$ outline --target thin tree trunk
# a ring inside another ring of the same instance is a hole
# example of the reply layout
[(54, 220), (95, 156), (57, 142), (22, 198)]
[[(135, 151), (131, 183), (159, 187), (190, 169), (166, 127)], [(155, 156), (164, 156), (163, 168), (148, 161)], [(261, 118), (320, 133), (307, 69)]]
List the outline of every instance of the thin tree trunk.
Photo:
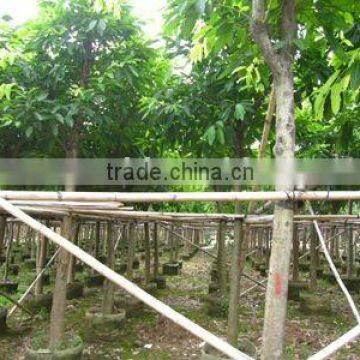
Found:
[(150, 230), (149, 223), (145, 222), (147, 223), (144, 223), (144, 240), (145, 260), (145, 284), (148, 284), (150, 281), (150, 271), (151, 271), (150, 267), (151, 257), (150, 259), (151, 254), (150, 253)]
[(217, 267), (219, 286), (220, 291), (222, 296), (226, 295), (227, 286), (226, 271), (227, 270), (226, 263), (225, 245), (224, 230), (224, 222), (220, 221), (218, 226), (217, 237)]
[[(353, 227), (351, 223), (349, 223), (348, 226), (348, 243), (347, 264), (347, 276), (349, 277), (353, 276), (354, 272), (354, 252), (353, 231)], [(353, 202), (351, 199), (349, 202), (349, 214), (350, 216), (353, 212)]]
[(11, 255), (13, 239), (13, 231), (14, 227), (12, 226), (10, 226), (9, 236), (8, 238), (6, 252), (6, 256), (4, 268), (4, 281), (7, 281), (8, 279), (8, 275), (9, 267), (11, 259)]
[(234, 225), (234, 246), (232, 255), (232, 259), (230, 277), (229, 309), (228, 318), (228, 330), (227, 334), (228, 342), (237, 348), (238, 336), (239, 318), (238, 309), (239, 305), (240, 285), (241, 275), (242, 275), (245, 258), (245, 254), (246, 250), (245, 247), (246, 241), (245, 243), (243, 228), (241, 220), (235, 220)]
[[(54, 348), (60, 344), (64, 339), (64, 334), (65, 326), (64, 322), (66, 297), (67, 272), (69, 255), (67, 251), (61, 248), (57, 258), (56, 277), (50, 321), (50, 342), (49, 344), (50, 348)], [(62, 232), (65, 238), (69, 239), (71, 235), (72, 220), (70, 216), (65, 216), (63, 221)]]
[[(38, 254), (36, 264), (37, 275), (41, 272), (44, 267), (46, 263), (47, 249), (48, 241), (44, 235), (40, 234), (39, 233), (38, 246)], [(43, 277), (40, 277), (35, 286), (35, 295), (41, 295), (43, 292)]]
[(300, 241), (299, 237), (300, 233), (298, 228), (299, 227), (295, 225), (294, 229), (293, 240), (293, 272), (292, 277), (293, 281), (298, 281), (299, 279), (299, 255)]
[[(67, 282), (70, 283), (74, 281), (75, 275), (75, 265), (76, 259), (73, 255), (69, 255), (69, 260), (67, 276)], [(73, 241), (75, 245), (78, 245), (79, 239), (79, 237), (80, 223), (77, 223), (75, 228), (75, 232), (73, 236)]]
[[(2, 256), (4, 247), (6, 245), (5, 242), (6, 224), (6, 216), (0, 216), (0, 257)], [(1, 266), (1, 262), (0, 264)]]
[[(112, 314), (114, 310), (114, 292), (115, 288), (113, 283), (105, 278), (104, 287), (104, 295), (103, 299), (102, 308), (104, 314)], [(112, 222), (108, 222), (107, 227), (107, 265), (110, 269), (114, 269), (115, 263), (115, 253), (114, 249), (115, 245), (114, 237), (114, 225)]]
[(157, 279), (159, 271), (159, 254), (158, 233), (158, 225), (156, 221), (154, 224), (153, 234), (154, 234), (153, 238), (154, 244), (154, 258), (153, 271), (153, 275), (154, 279)]
[(135, 233), (134, 224), (130, 222), (129, 226), (128, 243), (128, 253), (127, 272), (127, 278), (132, 281), (133, 275), (133, 263), (135, 252)]
[(317, 258), (317, 249), (316, 251), (317, 244), (316, 235), (314, 231), (315, 230), (311, 230), (310, 245), (310, 288), (314, 291), (317, 287), (317, 269), (318, 265)]
[[(295, 145), (294, 98), (294, 76), (292, 72), (295, 51), (294, 44), (296, 35), (295, 0), (283, 0), (281, 16), (281, 37), (282, 47), (279, 53), (274, 47), (268, 31), (266, 2), (262, 0), (252, 0), (252, 36), (259, 46), (266, 61), (272, 72), (276, 95), (276, 138), (275, 155), (277, 159), (285, 159), (289, 162), (286, 167), (281, 170), (284, 179), (291, 179), (293, 174), (291, 163), (294, 157)], [(262, 359), (269, 360), (282, 358), (287, 308), (287, 293), (293, 234), (293, 219), (294, 213), (291, 201), (281, 201), (274, 206), (273, 237), (269, 268), (269, 275), (266, 294), (263, 336), (263, 344), (261, 354)], [(276, 190), (293, 191), (291, 182), (285, 185), (277, 182)]]

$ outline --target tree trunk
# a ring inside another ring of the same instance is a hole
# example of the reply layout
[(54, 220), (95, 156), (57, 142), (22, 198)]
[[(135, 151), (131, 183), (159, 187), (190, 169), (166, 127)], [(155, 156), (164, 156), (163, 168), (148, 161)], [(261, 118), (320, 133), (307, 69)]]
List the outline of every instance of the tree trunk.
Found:
[[(115, 287), (113, 283), (105, 278), (104, 287), (104, 295), (103, 299), (102, 308), (104, 314), (112, 314), (114, 310), (114, 293)], [(108, 222), (107, 227), (107, 260), (106, 264), (110, 269), (114, 269), (115, 263), (115, 253), (114, 248), (115, 244), (114, 237), (115, 239), (114, 232), (114, 225), (112, 222)]]
[(12, 226), (10, 226), (10, 230), (8, 239), (7, 244), (6, 252), (6, 256), (4, 268), (4, 281), (7, 281), (8, 279), (8, 274), (11, 257), (12, 246), (13, 240), (13, 231), (14, 227)]
[(157, 279), (159, 270), (159, 253), (158, 234), (158, 225), (155, 221), (154, 226), (153, 234), (154, 234), (153, 240), (154, 242), (154, 258), (153, 271), (153, 275), (154, 279)]
[(150, 281), (150, 264), (151, 260), (150, 255), (150, 227), (148, 222), (144, 223), (144, 240), (145, 260), (145, 284), (148, 284)]
[[(353, 276), (354, 272), (354, 252), (353, 231), (353, 227), (351, 223), (349, 223), (348, 226), (348, 243), (347, 264), (347, 276), (349, 277)], [(349, 202), (349, 215), (352, 215), (353, 211), (353, 202), (351, 199)]]
[(225, 245), (224, 230), (224, 222), (220, 221), (218, 226), (217, 237), (217, 267), (219, 286), (220, 291), (222, 296), (226, 296), (227, 285), (226, 272), (227, 268), (226, 263)]
[[(4, 216), (0, 216), (0, 257), (2, 256), (4, 247), (6, 245), (5, 242), (6, 224), (6, 217)], [(1, 261), (0, 264), (1, 266)]]
[(317, 238), (314, 230), (311, 230), (310, 245), (310, 288), (314, 291), (317, 287), (317, 269), (318, 265), (317, 256), (317, 248), (316, 250), (317, 244)]
[(241, 220), (235, 220), (234, 225), (234, 246), (232, 255), (232, 259), (230, 277), (229, 309), (228, 318), (228, 330), (227, 334), (228, 342), (235, 347), (239, 346), (238, 345), (238, 333), (239, 317), (238, 310), (239, 304), (240, 286), (240, 282), (244, 264), (246, 251), (245, 246), (245, 242), (243, 228)]
[[(279, 52), (274, 48), (273, 43), (268, 31), (266, 2), (262, 0), (252, 0), (252, 36), (259, 46), (266, 61), (272, 72), (276, 95), (276, 138), (275, 155), (277, 159), (287, 159), (288, 165), (280, 169), (284, 179), (292, 179), (292, 169), (291, 162), (294, 157), (295, 145), (294, 98), (294, 76), (292, 72), (295, 51), (294, 42), (296, 35), (295, 0), (283, 0), (281, 16), (281, 38), (282, 46)], [(274, 206), (273, 237), (269, 268), (269, 275), (266, 294), (265, 313), (261, 358), (269, 360), (282, 358), (287, 308), (287, 295), (289, 271), (293, 234), (293, 217), (294, 213), (291, 201), (281, 201)], [(293, 187), (291, 183), (284, 184), (278, 181), (275, 190), (292, 191)]]
[[(74, 255), (69, 254), (69, 260), (67, 276), (67, 282), (70, 283), (74, 281), (75, 275), (75, 267), (76, 257), (72, 256)], [(75, 231), (72, 237), (73, 237), (73, 241), (75, 245), (78, 245), (79, 239), (80, 223), (77, 223), (75, 229)]]
[[(67, 272), (69, 255), (67, 251), (62, 248), (61, 247), (57, 260), (56, 276), (50, 322), (50, 348), (54, 348), (60, 344), (64, 339), (64, 332), (65, 328), (64, 321), (66, 297)], [(63, 221), (62, 232), (65, 238), (69, 239), (71, 235), (72, 220), (70, 216), (65, 216)]]
[(298, 281), (299, 279), (299, 255), (300, 241), (299, 237), (300, 233), (297, 225), (296, 224), (294, 228), (293, 241), (293, 272), (292, 277), (293, 281)]
[(130, 222), (129, 226), (128, 241), (128, 253), (127, 272), (127, 278), (132, 281), (133, 275), (133, 263), (135, 252), (135, 237), (134, 224)]
[[(38, 246), (38, 254), (36, 264), (37, 275), (38, 274), (43, 270), (46, 262), (47, 250), (48, 239), (43, 235), (39, 233)], [(43, 292), (43, 279), (44, 278), (40, 277), (35, 286), (35, 295), (41, 295)]]

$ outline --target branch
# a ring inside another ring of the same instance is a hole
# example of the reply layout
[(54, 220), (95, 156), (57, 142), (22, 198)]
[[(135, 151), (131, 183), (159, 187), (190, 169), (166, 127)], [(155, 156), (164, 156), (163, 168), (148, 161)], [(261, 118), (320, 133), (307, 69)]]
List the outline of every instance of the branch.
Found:
[(273, 75), (281, 74), (281, 64), (280, 59), (273, 46), (268, 32), (265, 13), (265, 5), (264, 0), (252, 0), (252, 19), (251, 30), (253, 37), (254, 41), (258, 44), (261, 50), (266, 62), (272, 71)]

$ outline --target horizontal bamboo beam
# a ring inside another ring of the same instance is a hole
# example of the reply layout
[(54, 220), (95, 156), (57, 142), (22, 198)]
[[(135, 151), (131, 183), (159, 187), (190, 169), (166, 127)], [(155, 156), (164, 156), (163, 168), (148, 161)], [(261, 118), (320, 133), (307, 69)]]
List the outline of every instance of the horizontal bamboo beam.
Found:
[(171, 192), (134, 192), (130, 193), (112, 192), (57, 192), (35, 191), (0, 191), (0, 197), (9, 200), (37, 200), (60, 201), (89, 201), (135, 203), (170, 202), (207, 201), (225, 202), (236, 201), (236, 202), (249, 201), (274, 201), (297, 200), (307, 200), (311, 201), (322, 200), (336, 201), (343, 200), (360, 200), (360, 191), (308, 191), (304, 192), (298, 191), (292, 191), (288, 192), (282, 191), (254, 192), (179, 192), (175, 193)]
[[(48, 207), (52, 208), (56, 208), (60, 207), (63, 209), (86, 209), (107, 210), (116, 210), (124, 208), (122, 203), (116, 202), (93, 202), (71, 201), (51, 201), (43, 200), (45, 201), (37, 200), (12, 200), (11, 203), (17, 206), (43, 207), (48, 208)], [(125, 210), (132, 210), (128, 206)]]
[(129, 293), (142, 301), (147, 305), (164, 316), (199, 338), (208, 343), (215, 348), (232, 359), (239, 360), (251, 360), (253, 359), (232, 346), (226, 342), (174, 310), (169, 306), (152, 296), (133, 283), (109, 268), (70, 241), (48, 228), (19, 209), (4, 199), (0, 197), (0, 206), (14, 216), (18, 218), (35, 230), (39, 232), (59, 246), (60, 246), (111, 281), (125, 290)]

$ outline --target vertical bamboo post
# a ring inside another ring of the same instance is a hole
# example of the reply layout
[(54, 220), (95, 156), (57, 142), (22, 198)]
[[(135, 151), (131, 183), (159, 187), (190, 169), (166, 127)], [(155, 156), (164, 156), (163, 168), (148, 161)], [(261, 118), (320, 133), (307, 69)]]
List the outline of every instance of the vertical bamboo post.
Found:
[(149, 224), (150, 223), (146, 222), (144, 224), (144, 240), (145, 260), (145, 284), (148, 284), (150, 281), (150, 264), (151, 260), (150, 247), (150, 229)]
[[(50, 321), (50, 340), (49, 344), (50, 348), (54, 348), (64, 340), (64, 336), (65, 326), (64, 321), (66, 297), (67, 271), (68, 265), (69, 253), (62, 247), (57, 258), (55, 286), (54, 290), (52, 307)], [(63, 236), (66, 238), (70, 238), (71, 234), (72, 220), (71, 216), (65, 216), (63, 220), (62, 229)]]
[[(107, 279), (105, 279), (104, 284), (104, 295), (103, 299), (102, 308), (104, 314), (112, 314), (114, 310), (114, 292), (115, 288), (113, 283)], [(106, 264), (109, 268), (113, 270), (115, 265), (115, 249), (114, 234), (115, 236), (114, 230), (114, 226), (113, 222), (108, 222), (107, 227), (107, 260)]]
[(317, 286), (317, 248), (316, 250), (317, 244), (317, 240), (313, 229), (311, 229), (310, 242), (310, 289), (315, 290)]
[(158, 231), (158, 224), (156, 221), (154, 224), (153, 234), (154, 244), (154, 257), (153, 272), (153, 276), (155, 280), (157, 279), (159, 270), (159, 254)]
[(174, 231), (174, 225), (172, 222), (170, 226), (170, 231), (167, 230), (166, 232), (167, 232), (168, 243), (170, 255), (169, 256), (169, 263), (175, 263), (175, 239), (172, 232)]
[(8, 234), (7, 245), (6, 252), (6, 256), (4, 268), (4, 281), (7, 281), (8, 279), (8, 274), (11, 257), (12, 246), (13, 240), (13, 226), (10, 225), (8, 228), (10, 228), (10, 230)]
[[(70, 283), (74, 281), (75, 275), (75, 265), (76, 259), (73, 255), (69, 255), (69, 259), (67, 275), (67, 282)], [(77, 223), (75, 226), (75, 231), (73, 235), (73, 241), (75, 245), (78, 245), (79, 239), (80, 223)]]
[[(5, 242), (6, 224), (6, 216), (0, 216), (0, 258), (2, 257), (4, 246), (6, 245)], [(1, 264), (1, 259), (0, 261), (0, 266)]]
[(299, 232), (298, 225), (296, 224), (294, 225), (293, 242), (293, 273), (292, 275), (293, 281), (298, 281), (299, 279), (299, 246), (300, 248), (299, 239)]
[(128, 253), (127, 272), (127, 277), (130, 281), (133, 277), (133, 263), (135, 252), (135, 232), (134, 223), (130, 223), (129, 225), (128, 242)]
[(97, 260), (99, 256), (100, 244), (100, 221), (97, 221), (95, 227), (95, 243), (94, 256)]
[(226, 295), (227, 282), (226, 279), (226, 269), (227, 271), (226, 262), (225, 246), (224, 229), (224, 222), (220, 221), (218, 226), (217, 237), (217, 267), (219, 286), (220, 291), (222, 296)]
[[(47, 249), (48, 241), (43, 234), (39, 234), (38, 245), (38, 252), (37, 256), (36, 267), (37, 275), (41, 272), (45, 265), (46, 261)], [(41, 295), (43, 292), (43, 279), (41, 276), (36, 283), (35, 286), (35, 295)], [(48, 224), (45, 225), (48, 226)]]
[[(354, 273), (354, 252), (353, 231), (353, 227), (351, 223), (349, 223), (348, 226), (348, 242), (347, 263), (347, 275), (348, 277), (352, 277)], [(353, 211), (353, 201), (349, 200), (348, 204), (349, 208), (349, 212), (348, 210), (349, 215), (352, 215)]]

